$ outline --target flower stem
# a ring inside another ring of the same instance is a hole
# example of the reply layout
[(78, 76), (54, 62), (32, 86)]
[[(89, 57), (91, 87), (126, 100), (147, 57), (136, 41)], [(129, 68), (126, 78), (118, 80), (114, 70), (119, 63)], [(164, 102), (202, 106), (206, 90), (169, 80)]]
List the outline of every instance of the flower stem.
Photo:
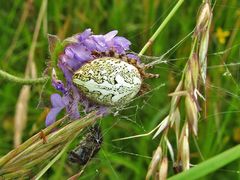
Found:
[(159, 34), (167, 24), (174, 15), (179, 8), (182, 4), (185, 1), (183, 0), (179, 0), (177, 4), (174, 7), (167, 17), (166, 17), (162, 23), (155, 32), (152, 36), (144, 46), (141, 51), (140, 51), (138, 55), (141, 56), (142, 56), (149, 47), (152, 44)]
[(34, 84), (38, 84), (46, 82), (46, 81), (50, 79), (49, 78), (48, 76), (37, 78), (29, 79), (31, 78), (21, 78), (8, 73), (2, 70), (0, 70), (0, 79), (3, 79), (13, 82), (20, 84), (27, 85)]

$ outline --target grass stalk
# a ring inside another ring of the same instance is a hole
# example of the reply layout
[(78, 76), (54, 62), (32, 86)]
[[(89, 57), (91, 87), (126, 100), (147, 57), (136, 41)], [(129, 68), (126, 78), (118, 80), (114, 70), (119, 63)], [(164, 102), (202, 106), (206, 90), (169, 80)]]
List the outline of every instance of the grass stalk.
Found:
[[(81, 131), (88, 126), (92, 125), (99, 117), (96, 111), (94, 111), (79, 120), (73, 121), (57, 130), (56, 129), (57, 125), (59, 125), (63, 122), (64, 118), (56, 122), (50, 126), (41, 131), (42, 133), (38, 133), (17, 148), (6, 155), (0, 159), (1, 170), (0, 171), (0, 175), (5, 178), (7, 177), (12, 178), (16, 177), (13, 172), (18, 171), (20, 175), (22, 171), (23, 173), (22, 175), (28, 174), (34, 170), (34, 169), (38, 168), (44, 164), (48, 161), (51, 160), (49, 164), (42, 169), (38, 177), (42, 176), (42, 173), (46, 172), (52, 165), (58, 159), (59, 159), (62, 154), (67, 148), (70, 142), (74, 140), (76, 136), (78, 136)], [(44, 142), (43, 137), (40, 136), (43, 132), (45, 136), (46, 142)], [(53, 157), (57, 154), (57, 155), (54, 159)], [(56, 131), (53, 132), (54, 128)], [(24, 171), (29, 170), (31, 171)]]
[(175, 14), (178, 9), (179, 9), (182, 4), (183, 4), (184, 0), (179, 0), (178, 2), (171, 11), (161, 24), (155, 32), (144, 46), (141, 51), (140, 51), (138, 55), (141, 56), (142, 56), (149, 47), (155, 40), (160, 33), (168, 23)]
[(56, 155), (58, 156), (55, 156), (42, 170), (33, 178), (36, 180), (40, 179), (44, 174), (55, 162), (61, 158), (61, 157), (67, 150), (72, 141), (78, 136), (76, 134), (75, 137), (71, 139), (72, 140), (68, 142), (61, 151), (61, 152)]

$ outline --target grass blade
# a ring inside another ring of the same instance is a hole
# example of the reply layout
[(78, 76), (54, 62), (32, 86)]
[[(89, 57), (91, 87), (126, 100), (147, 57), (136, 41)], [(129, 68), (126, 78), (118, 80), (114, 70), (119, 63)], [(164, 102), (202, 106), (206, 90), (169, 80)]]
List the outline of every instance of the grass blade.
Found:
[(222, 167), (230, 163), (231, 162), (240, 158), (240, 145), (238, 145), (226, 151), (225, 151), (222, 153), (203, 162), (187, 171), (180, 173), (168, 179), (171, 180), (184, 180), (186, 179), (191, 180), (200, 178)]

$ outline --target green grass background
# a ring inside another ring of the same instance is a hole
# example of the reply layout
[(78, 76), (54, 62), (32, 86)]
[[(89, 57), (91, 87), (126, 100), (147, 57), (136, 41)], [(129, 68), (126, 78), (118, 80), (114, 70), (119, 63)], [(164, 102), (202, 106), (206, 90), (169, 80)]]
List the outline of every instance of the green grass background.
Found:
[[(152, 140), (151, 137), (147, 137), (117, 142), (112, 142), (113, 139), (147, 132), (156, 126), (167, 114), (170, 102), (168, 94), (174, 90), (181, 76), (181, 72), (186, 62), (190, 52), (191, 38), (189, 38), (178, 47), (171, 51), (167, 57), (168, 63), (156, 66), (151, 72), (160, 73), (160, 78), (146, 81), (152, 86), (152, 92), (135, 101), (116, 116), (109, 116), (100, 121), (104, 135), (104, 141), (101, 152), (89, 163), (81, 177), (85, 179), (144, 179), (153, 152), (158, 145), (159, 139)], [(215, 5), (213, 15), (213, 23), (211, 29), (208, 62), (207, 104), (206, 117), (202, 114), (199, 123), (199, 135), (197, 139), (198, 145), (205, 160), (239, 143), (240, 134), (234, 133), (240, 126), (240, 120), (239, 72), (240, 48), (240, 0), (218, 0)], [(42, 75), (49, 57), (46, 33), (55, 34), (63, 39), (88, 28), (92, 29), (95, 34), (104, 34), (115, 29), (119, 31), (119, 35), (124, 36), (132, 42), (131, 49), (138, 53), (177, 1), (161, 0), (103, 0), (95, 1), (83, 0), (79, 1), (73, 0), (66, 1), (62, 0), (54, 1), (48, 0), (46, 24), (42, 24), (38, 40), (34, 59), (37, 65), (38, 76)], [(0, 68), (18, 76), (23, 76), (37, 18), (42, 1), (38, 0), (33, 1), (29, 14), (17, 41), (16, 46), (11, 56), (6, 59), (6, 53), (16, 32), (24, 6), (24, 0), (1, 0), (0, 5)], [(186, 0), (174, 17), (145, 54), (151, 56), (160, 56), (182, 39), (194, 28), (199, 7), (202, 2)], [(15, 107), (21, 86), (0, 79), (0, 156), (4, 155), (13, 148), (14, 124), (13, 120), (15, 111)], [(27, 126), (24, 131), (23, 138), (25, 140), (44, 126), (44, 107), (50, 107), (49, 97), (55, 90), (48, 84), (44, 89), (42, 103), (38, 109), (39, 98), (42, 88), (41, 84), (31, 87), (31, 97), (29, 105)], [(49, 179), (65, 179), (81, 169), (75, 166), (73, 167), (63, 158), (54, 165), (47, 173), (45, 177)], [(204, 179), (240, 179), (240, 161), (235, 162), (209, 175)], [(190, 138), (191, 144), (191, 163), (196, 164), (202, 162), (192, 138)], [(226, 38), (226, 44), (221, 44), (215, 33), (218, 27), (230, 32), (230, 36)], [(171, 167), (173, 162), (169, 161), (169, 176), (173, 174)], [(226, 67), (223, 63), (228, 64), (234, 63), (236, 65)], [(161, 83), (165, 83), (164, 87), (156, 89)], [(169, 137), (175, 149), (174, 138)], [(223, 76), (228, 70), (232, 75)], [(236, 30), (236, 35), (233, 35)]]

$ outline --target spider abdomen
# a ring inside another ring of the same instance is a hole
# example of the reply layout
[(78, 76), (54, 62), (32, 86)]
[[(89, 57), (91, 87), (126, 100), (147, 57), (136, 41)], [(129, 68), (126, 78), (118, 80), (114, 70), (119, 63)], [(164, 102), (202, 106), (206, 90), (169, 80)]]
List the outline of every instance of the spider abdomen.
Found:
[(135, 66), (124, 61), (118, 58), (112, 57), (103, 57), (94, 60), (84, 65), (74, 73), (73, 78), (73, 82), (84, 95), (91, 100), (97, 103), (104, 105), (113, 106), (122, 105), (130, 101), (139, 91), (141, 87), (142, 81), (141, 76), (138, 70)]

